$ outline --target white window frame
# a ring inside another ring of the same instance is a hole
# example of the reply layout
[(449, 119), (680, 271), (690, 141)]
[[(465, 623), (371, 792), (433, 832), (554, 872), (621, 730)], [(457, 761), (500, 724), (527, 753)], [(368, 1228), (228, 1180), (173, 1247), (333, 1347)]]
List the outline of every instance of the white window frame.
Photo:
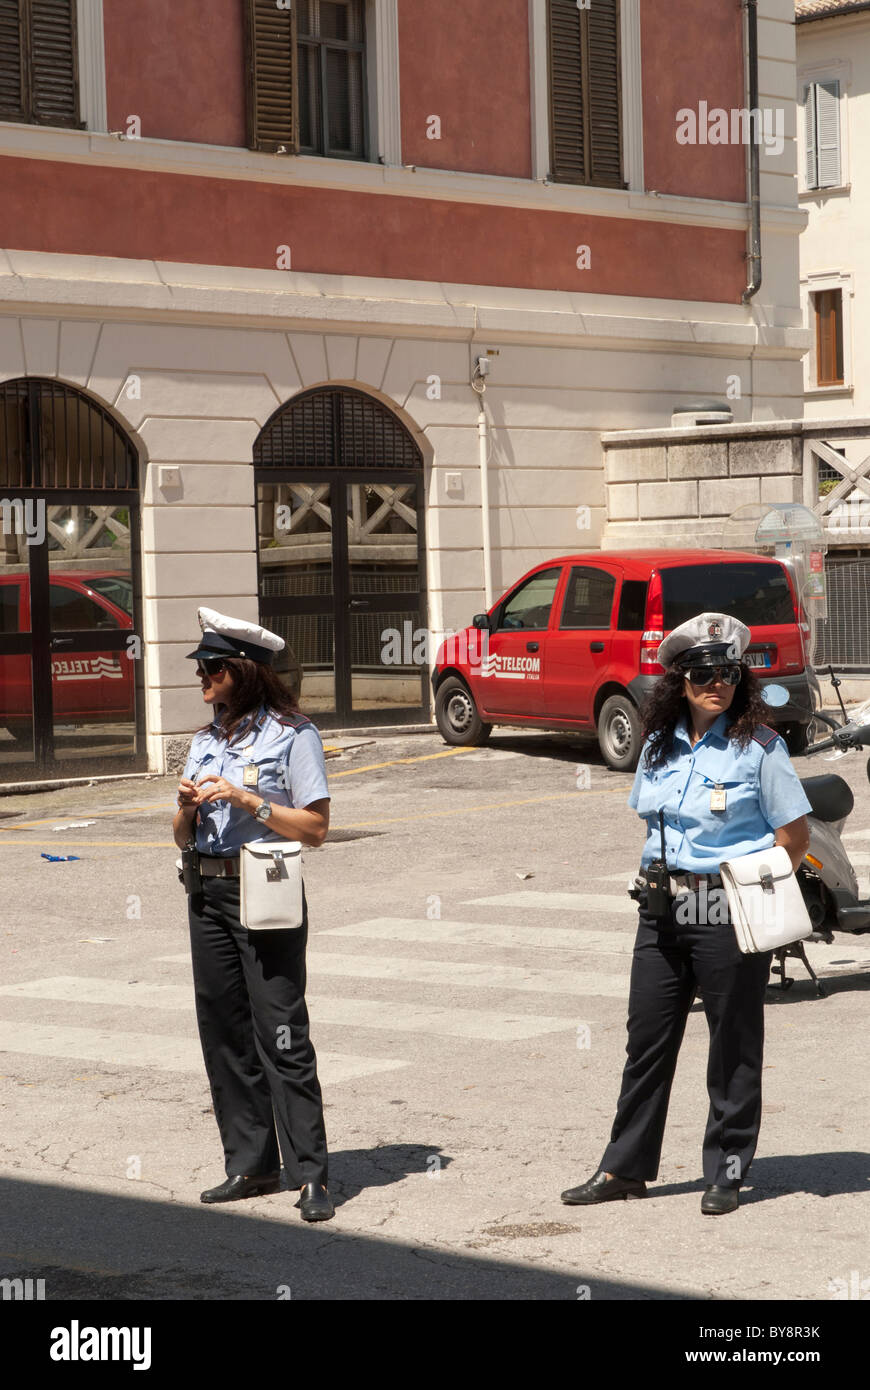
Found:
[[(640, 0), (620, 0), (622, 171), (628, 192), (644, 192)], [(549, 115), (547, 0), (529, 0), (529, 35), (531, 82), (531, 116), (532, 178), (540, 182), (549, 177), (551, 162)]]
[(108, 132), (103, 0), (77, 0), (76, 14), (79, 79), (79, 97), (80, 117), (88, 131)]
[[(801, 296), (805, 321), (811, 333), (811, 346), (804, 360), (804, 394), (818, 397), (851, 395), (854, 391), (852, 349), (851, 301), (854, 295), (854, 281), (852, 272), (832, 271), (808, 273), (801, 280)], [(815, 319), (811, 296), (818, 291), (837, 289), (841, 291), (843, 337), (843, 385), (818, 386), (817, 379)]]
[(366, 0), (365, 8), (368, 112), (370, 120), (370, 160), (384, 165), (397, 167), (401, 165), (401, 130), (399, 88), (400, 81), (397, 0)]
[[(798, 194), (810, 198), (817, 198), (850, 191), (849, 136), (847, 88), (851, 85), (851, 63), (847, 60), (831, 60), (800, 68), (798, 73), (797, 130), (799, 146), (798, 171)], [(803, 91), (807, 85), (824, 81), (839, 81), (840, 184), (833, 186), (812, 189), (807, 182), (806, 155), (806, 108)]]

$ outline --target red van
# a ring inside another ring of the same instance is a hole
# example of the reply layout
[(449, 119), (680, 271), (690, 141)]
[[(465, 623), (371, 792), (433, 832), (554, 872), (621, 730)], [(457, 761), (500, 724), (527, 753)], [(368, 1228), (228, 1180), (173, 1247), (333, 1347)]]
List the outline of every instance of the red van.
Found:
[[(108, 723), (131, 720), (134, 708), (133, 665), (120, 651), (76, 651), (66, 656), (60, 651), (52, 653), (53, 714), (56, 724)], [(52, 632), (132, 629), (132, 586), (129, 579), (113, 571), (51, 573), (49, 594)], [(0, 727), (29, 742), (32, 735), (31, 655), (23, 653), (0, 655)], [(30, 631), (30, 582), (28, 573), (0, 575), (0, 633), (6, 635)]]
[(769, 680), (788, 688), (793, 711), (780, 728), (792, 752), (801, 751), (814, 736), (813, 716), (820, 703), (818, 680), (805, 659), (809, 627), (799, 603), (790, 568), (777, 559), (733, 551), (678, 550), (634, 550), (564, 556), (535, 566), (486, 613), (475, 616), (473, 626), (446, 640), (439, 649), (433, 675), (436, 721), (446, 742), (456, 745), (483, 743), (495, 725), (596, 733), (605, 762), (618, 771), (634, 770), (641, 745), (640, 704), (663, 669), (655, 660), (658, 645), (669, 631), (703, 611), (728, 612), (749, 626), (753, 637), (745, 659)]

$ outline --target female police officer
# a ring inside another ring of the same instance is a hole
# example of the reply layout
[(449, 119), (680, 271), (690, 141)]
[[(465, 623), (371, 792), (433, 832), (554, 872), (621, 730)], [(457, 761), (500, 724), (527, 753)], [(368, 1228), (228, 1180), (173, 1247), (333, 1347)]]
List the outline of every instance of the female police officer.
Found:
[[(710, 1032), (707, 1083), (710, 1105), (703, 1147), (704, 1214), (733, 1212), (756, 1147), (760, 1122), (764, 995), (772, 953), (741, 954), (730, 920), (718, 870), (721, 861), (782, 844), (797, 868), (809, 843), (805, 813), (811, 809), (781, 738), (762, 723), (765, 707), (755, 678), (741, 659), (752, 635), (747, 627), (728, 615), (705, 613), (676, 628), (660, 645), (657, 656), (667, 671), (654, 688), (644, 711), (645, 741), (629, 802), (647, 822), (648, 834), (641, 861), (638, 929), (631, 972), (626, 1066), (610, 1141), (595, 1177), (561, 1195), (567, 1205), (646, 1196), (645, 1182), (657, 1176), (669, 1096), (687, 1016), (698, 985)], [(662, 810), (669, 889), (662, 917), (653, 916), (643, 869), (662, 856), (659, 814)]]
[(196, 660), (205, 703), (213, 708), (215, 720), (195, 735), (179, 789), (173, 836), (181, 848), (188, 844), (196, 820), (195, 844), (200, 856), (201, 890), (190, 895), (189, 918), (198, 1026), (224, 1151), (227, 1181), (200, 1194), (204, 1203), (229, 1201), (279, 1189), (279, 1146), (290, 1188), (300, 1188), (301, 1215), (307, 1221), (327, 1220), (335, 1214), (327, 1189), (327, 1148), (321, 1096), (304, 995), (307, 909), (300, 928), (249, 933), (240, 923), (239, 859), (241, 845), (256, 839), (292, 839), (320, 846), (328, 830), (329, 800), (321, 740), (315, 727), (299, 713), (292, 693), (270, 668), (274, 654), (285, 646), (283, 639), (255, 625), (200, 607), (201, 642), (189, 657)]

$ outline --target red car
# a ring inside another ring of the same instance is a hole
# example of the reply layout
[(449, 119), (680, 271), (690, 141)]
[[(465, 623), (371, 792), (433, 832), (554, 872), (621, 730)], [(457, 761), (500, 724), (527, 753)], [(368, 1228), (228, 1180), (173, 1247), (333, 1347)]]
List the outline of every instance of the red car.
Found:
[(663, 669), (654, 659), (665, 634), (702, 611), (727, 612), (747, 624), (753, 636), (745, 658), (764, 676), (787, 688), (800, 717), (791, 712), (781, 729), (792, 752), (801, 751), (813, 737), (813, 715), (820, 702), (817, 678), (804, 659), (809, 628), (798, 600), (790, 568), (779, 560), (742, 552), (689, 550), (635, 550), (563, 556), (538, 565), (502, 596), (489, 612), (473, 618), (473, 626), (446, 640), (438, 650), (433, 678), (437, 725), (448, 744), (482, 744), (495, 725), (596, 733), (604, 759), (612, 769), (634, 770), (641, 746), (640, 704)]
[[(120, 651), (76, 650), (65, 656), (61, 650), (51, 653), (53, 712), (55, 724), (109, 723), (130, 720), (134, 710), (133, 663)], [(93, 571), (50, 574), (51, 632), (132, 629), (132, 585), (128, 579), (112, 571)], [(30, 741), (32, 726), (31, 658), (27, 653), (0, 655), (0, 727), (5, 727), (15, 736)], [(0, 575), (0, 632), (6, 635), (30, 631), (30, 581), (28, 573)]]

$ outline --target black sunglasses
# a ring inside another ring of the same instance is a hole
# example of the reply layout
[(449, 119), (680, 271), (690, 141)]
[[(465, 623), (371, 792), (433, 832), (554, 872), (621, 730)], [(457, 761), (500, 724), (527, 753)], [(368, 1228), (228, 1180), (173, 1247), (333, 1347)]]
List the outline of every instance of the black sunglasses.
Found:
[(695, 686), (702, 688), (710, 685), (719, 677), (726, 685), (736, 686), (741, 678), (741, 665), (730, 664), (722, 667), (706, 666), (693, 666), (686, 669), (684, 673), (690, 682)]
[(205, 658), (197, 660), (196, 675), (200, 676), (205, 673), (210, 676), (214, 676), (218, 674), (224, 669), (226, 664), (225, 660), (218, 658)]

